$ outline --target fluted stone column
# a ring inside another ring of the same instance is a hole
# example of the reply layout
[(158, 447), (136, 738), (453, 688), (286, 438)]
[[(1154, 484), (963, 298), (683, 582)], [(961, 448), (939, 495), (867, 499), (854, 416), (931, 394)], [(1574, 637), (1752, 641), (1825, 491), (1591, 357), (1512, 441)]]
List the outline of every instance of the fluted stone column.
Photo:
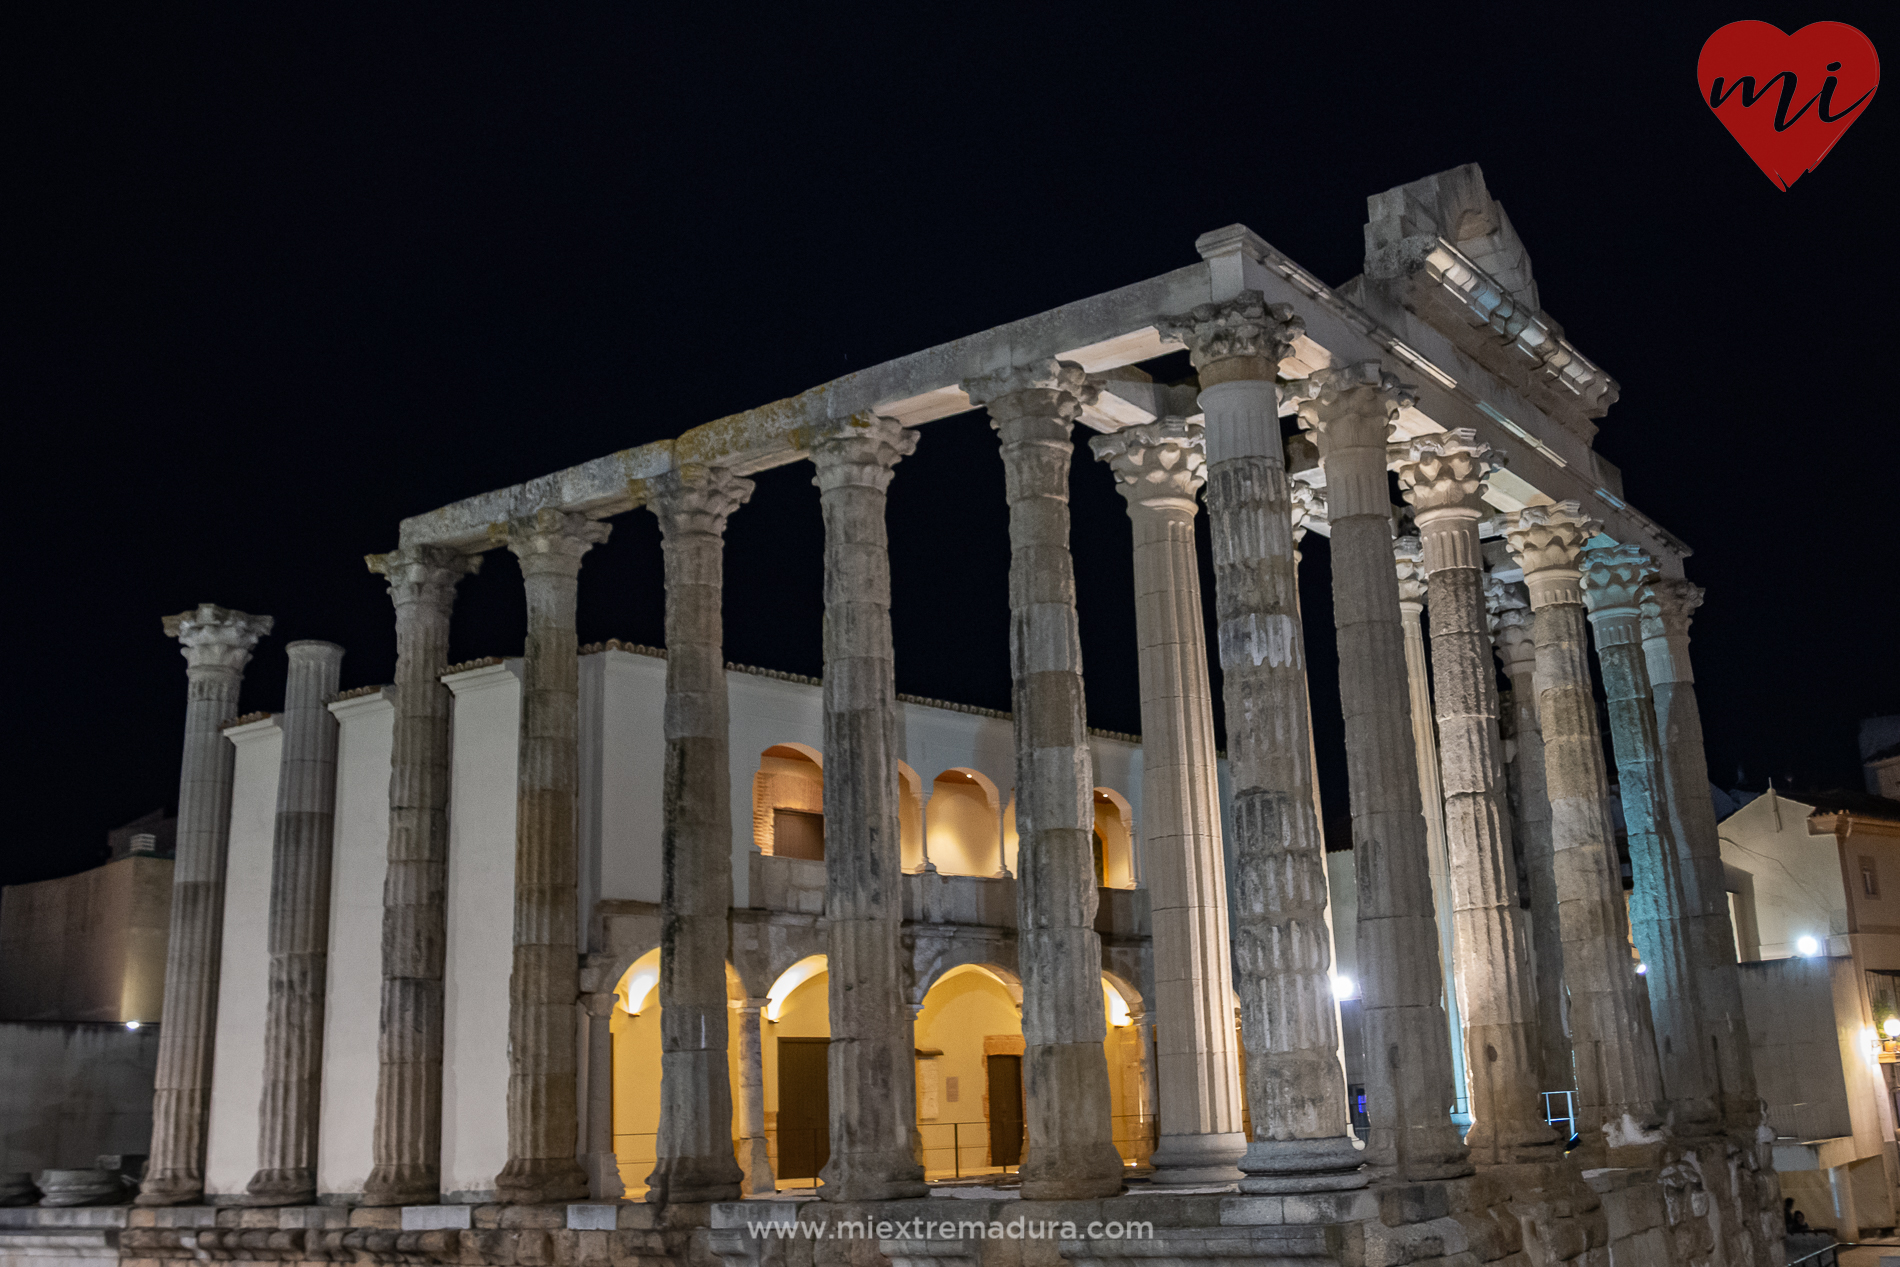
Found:
[(613, 1143), (614, 1075), (612, 1017), (620, 996), (612, 990), (584, 993), (580, 1000), (584, 1020), (585, 1042), (583, 1057), (586, 1075), (584, 1162), (590, 1196), (596, 1200), (618, 1200), (626, 1194)]
[(821, 1196), (836, 1201), (870, 1201), (923, 1195), (923, 1169), (914, 1156), (915, 1111), (914, 1032), (905, 1002), (900, 955), (903, 874), (900, 835), (900, 716), (895, 693), (885, 496), (897, 462), (915, 450), (917, 434), (888, 419), (865, 413), (815, 428), (809, 443), (825, 523), (824, 640), (824, 785), (828, 942), (830, 1158), (822, 1170)]
[(650, 1203), (691, 1203), (737, 1199), (743, 1178), (731, 1146), (733, 1114), (728, 1053), (729, 1005), (726, 980), (732, 888), (729, 723), (723, 639), (723, 535), (728, 518), (753, 492), (754, 484), (721, 468), (687, 467), (650, 482), (647, 503), (662, 531), (666, 584), (667, 692), (665, 710), (666, 761), (662, 810), (662, 917), (659, 998), (662, 1010), (660, 1111), (655, 1168), (648, 1179)]
[(381, 1206), (434, 1203), (439, 1200), (446, 919), (450, 690), (439, 681), (448, 664), (450, 618), (457, 581), (480, 568), (480, 557), (433, 546), (413, 546), (365, 559), (371, 571), (386, 576), (396, 616), (396, 659), (387, 856), (382, 934), (382, 986), (372, 1171), (365, 1184), (363, 1204)]
[(258, 640), (270, 632), (273, 619), (202, 603), (197, 608), (162, 619), (165, 635), (179, 640), (187, 665), (188, 690), (163, 1011), (153, 1106), (153, 1135), (147, 1173), (137, 1200), (140, 1205), (178, 1205), (202, 1200), (223, 921), (223, 903), (235, 750), (222, 736), (221, 725), (237, 715), (242, 675)]
[(1023, 986), (1025, 1103), (1028, 1149), (1021, 1171), (1024, 1199), (1087, 1199), (1117, 1193), (1124, 1182), (1122, 1161), (1114, 1146), (1102, 991), (1100, 939), (1093, 926), (1099, 900), (1093, 869), (1093, 771), (1088, 739), (1069, 527), (1068, 480), (1073, 453), (1071, 431), (1083, 403), (1095, 393), (1078, 365), (1047, 361), (964, 384), (973, 404), (985, 405), (1001, 437), (1010, 523), (1011, 663), (1018, 837), (1018, 954)]
[(1678, 1133), (1703, 1133), (1718, 1126), (1720, 1113), (1710, 1047), (1701, 1032), (1697, 973), (1677, 848), (1664, 803), (1662, 756), (1641, 642), (1640, 603), (1645, 585), (1656, 569), (1653, 560), (1636, 545), (1626, 544), (1586, 549), (1582, 556), (1584, 597), (1593, 629), (1605, 691), (1634, 881), (1629, 907), (1633, 938), (1646, 967), (1646, 983), (1659, 1063), (1673, 1129)]
[(1721, 1094), (1723, 1116), (1732, 1130), (1752, 1135), (1762, 1116), (1751, 1046), (1743, 1010), (1714, 807), (1708, 791), (1708, 769), (1688, 647), (1690, 618), (1702, 599), (1702, 590), (1685, 579), (1651, 579), (1641, 598), (1641, 630), (1663, 760), (1663, 801), (1680, 860), (1677, 873), (1684, 888), (1684, 902), (1702, 1032)]
[(1507, 764), (1507, 785), (1513, 808), (1514, 836), (1525, 862), (1530, 892), (1530, 928), (1537, 1015), (1537, 1033), (1542, 1052), (1542, 1091), (1574, 1090), (1575, 1084), (1563, 972), (1563, 951), (1552, 849), (1550, 804), (1545, 781), (1545, 759), (1534, 678), (1536, 655), (1529, 595), (1521, 584), (1508, 585), (1492, 577), (1486, 581), (1486, 601), (1495, 624), (1493, 635), (1499, 658), (1511, 685), (1509, 714), (1513, 722), (1512, 741), (1516, 756)]
[(1447, 1021), (1456, 1112), (1469, 1115), (1464, 1025), (1459, 1000), (1459, 972), (1439, 754), (1423, 625), (1428, 586), (1422, 543), (1417, 536), (1407, 535), (1394, 539), (1393, 552), (1399, 592), (1412, 727), (1430, 867), (1433, 902), (1439, 941), (1439, 962)]
[(1492, 1165), (1548, 1159), (1557, 1155), (1558, 1138), (1541, 1113), (1542, 1069), (1526, 924), (1519, 903), (1499, 726), (1496, 678), (1484, 592), (1479, 522), (1488, 509), (1482, 499), (1486, 476), (1498, 461), (1472, 431), (1463, 429), (1413, 440), (1398, 479), (1414, 509), (1423, 545), (1423, 565), (1431, 589), (1432, 661), (1459, 989), (1473, 1120), (1464, 1140), (1475, 1162)]
[(1132, 521), (1142, 732), (1142, 829), (1151, 899), (1157, 1028), (1160, 1136), (1152, 1161), (1155, 1184), (1232, 1182), (1242, 1177), (1235, 1164), (1244, 1153), (1232, 971), (1211, 696), (1195, 541), (1196, 496), (1206, 478), (1201, 424), (1166, 419), (1092, 439), (1091, 450), (1112, 468)]
[(740, 1029), (740, 1095), (738, 1110), (741, 1169), (744, 1175), (742, 1187), (745, 1196), (772, 1195), (776, 1190), (765, 1126), (765, 1105), (760, 1014), (768, 999), (751, 997), (736, 1006)]
[(1286, 305), (1266, 305), (1255, 291), (1164, 321), (1164, 331), (1186, 343), (1202, 384), (1210, 528), (1231, 782), (1236, 891), (1232, 896), (1233, 969), (1239, 1001), (1252, 1135), (1240, 1164), (1245, 1192), (1291, 1192), (1360, 1187), (1367, 1181), (1351, 1131), (1331, 976), (1332, 946), (1323, 842), (1315, 798), (1309, 702), (1296, 570), (1295, 522), (1322, 516), (1315, 491), (1302, 485), (1297, 503), (1289, 489), (1278, 415), (1277, 365), (1303, 327)]
[(1469, 1174), (1467, 1153), (1450, 1118), (1454, 1089), (1429, 872), (1429, 854), (1420, 797), (1392, 543), (1386, 452), (1393, 421), (1408, 397), (1396, 380), (1370, 361), (1325, 370), (1296, 385), (1301, 423), (1316, 434), (1327, 484), (1339, 653), (1358, 888), (1358, 952), (1367, 1058), (1368, 1164), (1397, 1181)]
[(1600, 529), (1572, 500), (1553, 505), (1528, 507), (1507, 517), (1507, 542), (1524, 571), (1533, 609), (1539, 703), (1551, 821), (1553, 863), (1577, 1086), (1576, 1111), (1583, 1160), (1595, 1163), (1655, 1144), (1662, 1119), (1662, 1088), (1648, 1003), (1631, 957), (1612, 825), (1607, 805), (1608, 787), (1586, 653), (1580, 555), (1584, 543)]
[(490, 530), (520, 561), (527, 601), (518, 774), (513, 967), (510, 975), (508, 1120), (509, 1159), (496, 1180), (498, 1199), (509, 1204), (535, 1204), (583, 1199), (588, 1183), (576, 1157), (577, 1106), (575, 1005), (578, 997), (578, 643), (575, 626), (579, 570), (586, 551), (609, 536), (610, 526), (572, 513), (543, 510)]
[(328, 642), (305, 640), (288, 643), (289, 669), (281, 727), (283, 736), (274, 837), (268, 937), (270, 963), (264, 1057), (264, 1082), (259, 1111), (259, 1169), (246, 1187), (252, 1205), (311, 1204), (316, 1199), (316, 1167), (339, 726), (325, 704), (337, 691), (344, 648)]

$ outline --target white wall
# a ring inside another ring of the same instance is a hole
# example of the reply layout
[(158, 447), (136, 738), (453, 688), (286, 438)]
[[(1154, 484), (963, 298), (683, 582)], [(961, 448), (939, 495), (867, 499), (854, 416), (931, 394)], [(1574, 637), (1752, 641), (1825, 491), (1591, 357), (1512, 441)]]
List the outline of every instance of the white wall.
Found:
[(1847, 911), (1838, 844), (1832, 834), (1810, 836), (1806, 822), (1815, 807), (1770, 792), (1755, 799), (1720, 824), (1718, 831), (1724, 865), (1753, 875), (1753, 907), (1762, 960), (1795, 956), (1798, 938), (1812, 935), (1827, 953), (1843, 953), (1844, 945), (1828, 950), (1829, 937), (1847, 932)]
[[(664, 716), (666, 660), (611, 649), (582, 658), (581, 813), (581, 849), (584, 865), (597, 879), (597, 898), (659, 902), (662, 896), (662, 803), (665, 756)], [(594, 905), (583, 892), (583, 930)], [(749, 799), (743, 821), (734, 827), (751, 823)], [(757, 753), (748, 758), (756, 768)]]
[(730, 758), (734, 907), (749, 906), (749, 858), (753, 850), (753, 784), (761, 753), (775, 744), (796, 742), (823, 751), (821, 688), (800, 683), (729, 671)]
[(508, 1157), (506, 1106), (508, 1076), (509, 982), (512, 966), (513, 899), (521, 661), (517, 659), (446, 678), (454, 694), (450, 775), (448, 904), (441, 1190), (452, 1200), (491, 1199), (496, 1177)]
[(387, 686), (381, 692), (329, 705), (339, 724), (338, 768), (331, 890), (331, 923), (328, 946), (317, 1187), (321, 1194), (360, 1194), (371, 1169), (376, 1090), (379, 1074), (378, 1032), (382, 984), (381, 937), (389, 823), (388, 807), (395, 689)]
[(258, 1117), (263, 1084), (264, 1039), (268, 999), (268, 912), (282, 735), (276, 716), (226, 730), (224, 735), (236, 748), (224, 906), (224, 921), (213, 1059), (205, 1190), (208, 1197), (243, 1193), (258, 1168)]

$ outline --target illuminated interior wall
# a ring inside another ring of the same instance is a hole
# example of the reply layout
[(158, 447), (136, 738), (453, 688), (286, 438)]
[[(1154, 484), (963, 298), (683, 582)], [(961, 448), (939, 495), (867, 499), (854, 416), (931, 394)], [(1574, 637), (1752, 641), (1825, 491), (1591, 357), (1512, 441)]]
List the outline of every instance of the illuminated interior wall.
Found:
[(923, 809), (919, 792), (920, 780), (915, 771), (900, 762), (899, 793), (899, 811), (901, 867), (906, 873), (920, 871), (923, 861)]
[[(782, 997), (776, 1009), (776, 1020), (769, 1019), (770, 1006), (762, 1016), (762, 1062), (766, 1131), (774, 1172), (778, 1171), (778, 1135), (779, 1089), (777, 1040), (781, 1038), (829, 1038), (828, 995), (828, 974), (821, 968)], [(801, 1185), (811, 1181), (799, 1180)]]
[(823, 779), (821, 766), (799, 748), (781, 744), (765, 749), (754, 777), (753, 802), (753, 840), (762, 854), (773, 854), (773, 811), (782, 808), (814, 813), (823, 813)]
[(926, 813), (931, 862), (941, 874), (992, 877), (999, 863), (999, 817), (992, 793), (977, 776), (961, 770), (948, 770), (936, 777)]
[(1094, 792), (1093, 801), (1095, 831), (1102, 836), (1104, 843), (1105, 887), (1135, 888), (1131, 815), (1126, 801), (1111, 789), (1097, 787)]

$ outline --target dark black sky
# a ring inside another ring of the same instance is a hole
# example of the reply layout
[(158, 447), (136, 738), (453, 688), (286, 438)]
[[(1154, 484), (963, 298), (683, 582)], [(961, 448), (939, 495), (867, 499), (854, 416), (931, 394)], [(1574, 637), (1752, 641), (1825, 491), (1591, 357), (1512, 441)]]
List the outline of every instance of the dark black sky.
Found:
[[(1893, 236), (1891, 103), (1877, 98), (1819, 170), (1779, 193), (1699, 103), (1693, 68), (1703, 38), (1727, 20), (1850, 21), (1884, 50), (1900, 48), (1887, 7), (1850, 0), (1824, 7), (1651, 6), (1629, 18), (1572, 6), (1406, 6), (1387, 21), (1361, 6), (1040, 9), (536, 5), (224, 5), (11, 9), (10, 369), (5, 380), (11, 592), (5, 881), (57, 875), (93, 862), (108, 828), (175, 799), (184, 666), (157, 618), (207, 600), (277, 617), (244, 686), (246, 710), (280, 704), (285, 641), (320, 636), (346, 645), (345, 686), (389, 680), (394, 654), (389, 605), (360, 556), (393, 547), (399, 518), (791, 394), (842, 373), (1193, 262), (1199, 232), (1240, 220), (1335, 285), (1359, 272), (1367, 195), (1475, 160), (1531, 250), (1545, 306), (1624, 389), (1597, 442), (1624, 471), (1631, 500), (1696, 547), (1689, 574), (1708, 589), (1694, 650), (1715, 773), (1858, 786), (1857, 720), (1900, 709), (1894, 574)], [(1003, 476), (982, 414), (931, 424), (892, 489), (900, 690), (1007, 707)], [(733, 660), (817, 673), (821, 523), (807, 471), (769, 472), (730, 530), (726, 641)], [(1137, 730), (1127, 520), (1101, 469), (1077, 464), (1074, 523), (1093, 723)], [(662, 640), (658, 536), (645, 512), (625, 516), (582, 573), (581, 636)], [(517, 571), (504, 551), (462, 592), (455, 656), (519, 653), (523, 619)], [(1321, 748), (1340, 736), (1322, 542), (1307, 593)], [(1328, 799), (1341, 801), (1341, 763), (1327, 760)]]

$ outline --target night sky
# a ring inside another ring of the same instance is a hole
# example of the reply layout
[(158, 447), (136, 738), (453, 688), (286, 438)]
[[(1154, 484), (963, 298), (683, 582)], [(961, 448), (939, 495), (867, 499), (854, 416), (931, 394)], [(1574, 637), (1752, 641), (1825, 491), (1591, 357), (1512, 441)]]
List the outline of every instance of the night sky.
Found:
[[(5, 380), (11, 556), (7, 883), (65, 874), (103, 859), (106, 830), (175, 799), (186, 678), (158, 617), (207, 601), (277, 618), (245, 679), (244, 710), (280, 708), (286, 641), (320, 637), (346, 645), (345, 687), (389, 681), (395, 656), (391, 606), (361, 556), (394, 547), (400, 518), (784, 397), (847, 372), (1192, 263), (1199, 232), (1240, 221), (1335, 286), (1360, 272), (1367, 195), (1475, 160), (1529, 248), (1544, 306), (1623, 389), (1596, 442), (1624, 472), (1629, 500), (1693, 546), (1688, 575), (1710, 591), (1693, 632), (1712, 773), (1722, 784), (1859, 787), (1858, 720), (1900, 710), (1894, 546), (1894, 251), (1892, 103), (1877, 97), (1820, 168), (1780, 193), (1700, 103), (1694, 65), (1705, 36), (1733, 19), (1853, 22), (1883, 51), (1900, 50), (1891, 9), (1853, 0), (1827, 8), (1659, 5), (1627, 20), (1572, 6), (1407, 6), (1390, 24), (1355, 6), (1177, 6), (1140, 12), (890, 6), (852, 16), (840, 7), (213, 5), (11, 11), (10, 361)], [(1006, 525), (1001, 462), (982, 413), (931, 423), (894, 481), (890, 509), (899, 690), (1007, 708)], [(808, 465), (769, 471), (728, 531), (726, 653), (740, 663), (818, 674), (822, 526)], [(1128, 522), (1106, 471), (1078, 450), (1073, 527), (1091, 723), (1138, 731)], [(624, 514), (581, 573), (580, 637), (662, 642), (661, 554), (651, 514)], [(1303, 584), (1328, 819), (1346, 800), (1324, 541), (1309, 537)], [(520, 654), (525, 624), (518, 569), (504, 550), (460, 590), (453, 657)]]

